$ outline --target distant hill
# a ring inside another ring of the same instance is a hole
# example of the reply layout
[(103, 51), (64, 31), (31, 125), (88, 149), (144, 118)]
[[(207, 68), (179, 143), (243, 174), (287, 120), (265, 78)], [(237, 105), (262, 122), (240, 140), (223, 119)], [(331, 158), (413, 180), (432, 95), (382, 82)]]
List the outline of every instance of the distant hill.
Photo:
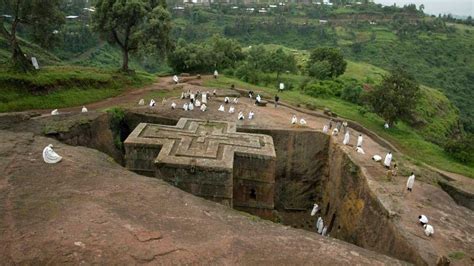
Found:
[(223, 7), (221, 11), (216, 7), (211, 9), (195, 8), (175, 13), (175, 25), (174, 32), (175, 38), (183, 38), (189, 41), (199, 42), (208, 38), (214, 34), (221, 34), (227, 37), (236, 39), (245, 45), (266, 44), (280, 44), (292, 49), (308, 50), (320, 46), (338, 47), (342, 49), (346, 57), (354, 61), (368, 63), (388, 70), (397, 67), (401, 67), (413, 74), (422, 84), (442, 90), (459, 109), (462, 121), (465, 129), (474, 132), (474, 106), (472, 102), (474, 93), (474, 27), (466, 25), (446, 23), (444, 20), (425, 16), (411, 6), (404, 9), (388, 7), (383, 9), (363, 5), (340, 8), (323, 8), (291, 6), (276, 10), (271, 10), (264, 14), (228, 10)]

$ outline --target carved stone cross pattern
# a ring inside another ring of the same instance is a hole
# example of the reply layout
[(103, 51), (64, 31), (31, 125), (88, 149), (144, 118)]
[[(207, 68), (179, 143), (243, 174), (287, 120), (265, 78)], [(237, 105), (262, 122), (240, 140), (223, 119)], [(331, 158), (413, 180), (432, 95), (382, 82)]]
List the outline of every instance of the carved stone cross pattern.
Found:
[[(257, 202), (261, 201), (265, 208), (273, 208), (273, 191), (275, 164), (276, 156), (272, 137), (266, 135), (258, 134), (240, 133), (236, 131), (236, 123), (220, 121), (209, 121), (185, 118), (181, 118), (175, 126), (140, 123), (125, 141), (126, 157), (126, 164), (129, 169), (137, 172), (155, 176), (165, 180), (185, 190), (198, 195), (231, 205), (237, 194), (247, 193)], [(264, 192), (258, 190), (263, 187)], [(252, 196), (247, 190), (252, 191)], [(240, 182), (236, 180), (246, 180)]]

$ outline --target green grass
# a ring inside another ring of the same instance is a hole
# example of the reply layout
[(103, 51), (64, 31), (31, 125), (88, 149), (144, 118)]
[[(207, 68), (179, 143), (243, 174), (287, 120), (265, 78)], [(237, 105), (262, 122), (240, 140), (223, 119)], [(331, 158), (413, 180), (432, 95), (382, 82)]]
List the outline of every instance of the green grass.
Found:
[(453, 252), (448, 255), (451, 259), (458, 260), (460, 260), (464, 258), (465, 257), (465, 253), (461, 251), (455, 251), (457, 252)]
[(138, 72), (134, 75), (128, 76), (121, 73), (109, 70), (101, 70), (93, 68), (87, 68), (67, 66), (49, 67), (43, 69), (38, 72), (29, 74), (22, 74), (3, 71), (0, 74), (0, 112), (20, 111), (34, 109), (52, 109), (65, 107), (82, 105), (118, 95), (128, 88), (140, 87), (153, 82), (155, 78), (149, 74)]
[[(423, 162), (440, 169), (465, 175), (474, 178), (474, 164), (464, 165), (457, 162), (452, 159), (437, 145), (427, 141), (414, 130), (403, 122), (398, 123), (397, 126), (387, 131), (383, 129), (384, 120), (372, 112), (361, 115), (358, 111), (360, 107), (337, 98), (331, 98), (323, 99), (310, 97), (296, 90), (292, 90), (280, 94), (282, 100), (293, 105), (301, 105), (310, 107), (311, 109), (315, 107), (319, 108), (328, 107), (339, 116), (345, 118), (355, 121), (392, 143), (404, 153), (409, 156), (415, 161)], [(250, 89), (260, 92), (267, 97), (271, 97), (277, 91), (273, 88), (252, 85), (232, 78), (222, 76), (216, 80), (212, 79), (205, 82), (206, 86), (223, 88), (234, 84), (238, 87)]]

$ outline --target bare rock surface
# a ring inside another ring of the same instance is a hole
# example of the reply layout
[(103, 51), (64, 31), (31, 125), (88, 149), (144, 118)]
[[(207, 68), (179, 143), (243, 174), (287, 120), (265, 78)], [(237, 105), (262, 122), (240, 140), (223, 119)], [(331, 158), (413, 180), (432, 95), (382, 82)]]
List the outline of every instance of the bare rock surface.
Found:
[[(144, 263), (159, 264), (187, 264), (191, 263), (214, 264), (323, 264), (327, 265), (350, 264), (404, 264), (396, 260), (335, 239), (327, 238), (306, 231), (294, 229), (259, 219), (183, 192), (159, 180), (140, 176), (125, 170), (106, 155), (94, 150), (82, 147), (72, 147), (47, 138), (35, 136), (31, 133), (15, 133), (8, 131), (0, 131), (0, 257), (1, 264), (140, 264)], [(65, 158), (61, 163), (53, 165), (44, 164), (41, 159), (41, 150), (49, 143), (53, 144), (57, 152)]]

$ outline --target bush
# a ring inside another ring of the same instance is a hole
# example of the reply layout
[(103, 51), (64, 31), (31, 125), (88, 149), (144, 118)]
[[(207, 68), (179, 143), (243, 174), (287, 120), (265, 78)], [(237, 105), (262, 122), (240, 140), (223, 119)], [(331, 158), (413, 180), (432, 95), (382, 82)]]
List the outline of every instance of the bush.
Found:
[(341, 92), (341, 99), (357, 104), (361, 105), (361, 96), (363, 92), (363, 90), (361, 86), (356, 86), (348, 85), (343, 88)]
[(447, 153), (454, 159), (460, 162), (465, 163), (470, 163), (474, 162), (474, 157), (472, 156), (474, 153), (474, 135), (471, 135), (473, 134), (462, 137), (461, 139), (448, 141), (445, 146), (444, 148)]
[(305, 90), (304, 92), (309, 95), (313, 97), (317, 97), (326, 98), (332, 96), (334, 96), (334, 92), (332, 91), (331, 87), (326, 84), (322, 83), (313, 83), (309, 85), (308, 85)]
[(317, 79), (322, 80), (330, 79), (331, 77), (331, 66), (329, 62), (325, 60), (323, 61), (316, 62), (308, 67), (308, 74), (313, 77)]

